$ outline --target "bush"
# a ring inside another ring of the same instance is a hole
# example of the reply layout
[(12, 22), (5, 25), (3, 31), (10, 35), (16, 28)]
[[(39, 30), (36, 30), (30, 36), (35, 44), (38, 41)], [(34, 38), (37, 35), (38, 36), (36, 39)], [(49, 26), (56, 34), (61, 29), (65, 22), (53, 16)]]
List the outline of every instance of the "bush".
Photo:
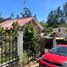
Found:
[(22, 52), (22, 55), (20, 57), (19, 63), (23, 66), (27, 64), (28, 62), (29, 57), (28, 59), (28, 54), (25, 50), (23, 54)]

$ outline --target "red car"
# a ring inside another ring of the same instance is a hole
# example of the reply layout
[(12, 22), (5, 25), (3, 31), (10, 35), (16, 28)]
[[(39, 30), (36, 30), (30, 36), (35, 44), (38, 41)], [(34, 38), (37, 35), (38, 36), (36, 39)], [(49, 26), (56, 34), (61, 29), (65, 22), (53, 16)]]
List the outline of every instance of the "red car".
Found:
[(62, 64), (66, 62), (67, 62), (67, 45), (59, 45), (57, 46), (44, 54), (40, 60), (39, 63), (39, 67), (62, 67)]

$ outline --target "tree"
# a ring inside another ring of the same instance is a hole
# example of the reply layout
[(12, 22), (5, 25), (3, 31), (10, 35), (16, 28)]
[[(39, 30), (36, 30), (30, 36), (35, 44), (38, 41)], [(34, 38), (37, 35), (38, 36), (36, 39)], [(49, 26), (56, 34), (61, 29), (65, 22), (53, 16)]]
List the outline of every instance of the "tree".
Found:
[(52, 23), (54, 26), (55, 22), (54, 24), (55, 21), (54, 16), (54, 11), (51, 11), (48, 16), (47, 24), (48, 22), (49, 26), (52, 26)]
[(5, 19), (2, 17), (0, 17), (0, 23), (2, 23)]
[(0, 23), (4, 21), (5, 20), (2, 16), (2, 13), (0, 13)]
[(32, 53), (30, 53), (31, 55), (35, 54), (36, 50), (35, 51), (36, 45), (38, 46), (37, 42), (38, 42), (37, 36), (35, 35), (37, 35), (34, 28), (33, 28), (32, 24), (28, 24), (24, 27), (23, 32), (24, 30), (24, 38), (23, 36), (24, 43), (23, 48), (24, 46), (24, 50), (26, 50)]
[(19, 15), (17, 13), (16, 19), (20, 18), (19, 17)]
[(63, 5), (64, 17), (65, 22), (67, 22), (67, 2)]
[(27, 8), (24, 8), (23, 13), (21, 13), (21, 14), (23, 18), (29, 17), (33, 16), (32, 15), (31, 11)]
[(43, 30), (45, 35), (46, 35), (54, 30), (53, 29), (53, 28), (48, 26), (48, 23), (42, 21), (39, 23), (43, 26), (44, 30)]
[(14, 15), (12, 11), (9, 18), (11, 19), (14, 19)]
[(64, 14), (63, 10), (59, 7), (54, 11), (56, 11), (56, 15), (57, 21), (58, 24), (62, 24), (65, 23), (64, 18)]
[(37, 21), (37, 15), (35, 13), (34, 17)]
[(49, 13), (47, 22), (49, 25), (50, 26), (57, 27), (58, 25), (59, 24), (64, 23), (63, 14), (64, 16), (63, 11), (64, 10), (60, 9), (60, 8), (59, 6), (56, 10), (52, 11)]
[(48, 16), (48, 18), (47, 22), (49, 26), (57, 27), (57, 16), (56, 11), (51, 11)]

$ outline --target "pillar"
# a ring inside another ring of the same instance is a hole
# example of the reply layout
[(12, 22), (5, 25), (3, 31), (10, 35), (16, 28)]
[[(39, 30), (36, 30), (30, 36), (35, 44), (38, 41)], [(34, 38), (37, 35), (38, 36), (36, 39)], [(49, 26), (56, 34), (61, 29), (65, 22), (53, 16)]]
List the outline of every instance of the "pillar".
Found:
[(17, 45), (17, 53), (19, 57), (22, 55), (23, 51), (23, 31), (19, 30), (18, 32), (18, 36)]
[(53, 47), (56, 47), (57, 45), (56, 39), (57, 38), (53, 37)]

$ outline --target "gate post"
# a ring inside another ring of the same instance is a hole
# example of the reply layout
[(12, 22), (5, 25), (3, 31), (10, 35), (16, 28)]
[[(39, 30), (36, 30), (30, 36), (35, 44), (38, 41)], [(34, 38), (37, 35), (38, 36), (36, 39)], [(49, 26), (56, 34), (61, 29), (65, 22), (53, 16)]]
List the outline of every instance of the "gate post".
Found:
[(53, 36), (53, 47), (56, 47), (57, 45), (56, 38), (57, 37)]
[(17, 53), (19, 57), (19, 59), (23, 52), (23, 31), (22, 30), (18, 30), (18, 35), (17, 39), (18, 37), (17, 44)]

